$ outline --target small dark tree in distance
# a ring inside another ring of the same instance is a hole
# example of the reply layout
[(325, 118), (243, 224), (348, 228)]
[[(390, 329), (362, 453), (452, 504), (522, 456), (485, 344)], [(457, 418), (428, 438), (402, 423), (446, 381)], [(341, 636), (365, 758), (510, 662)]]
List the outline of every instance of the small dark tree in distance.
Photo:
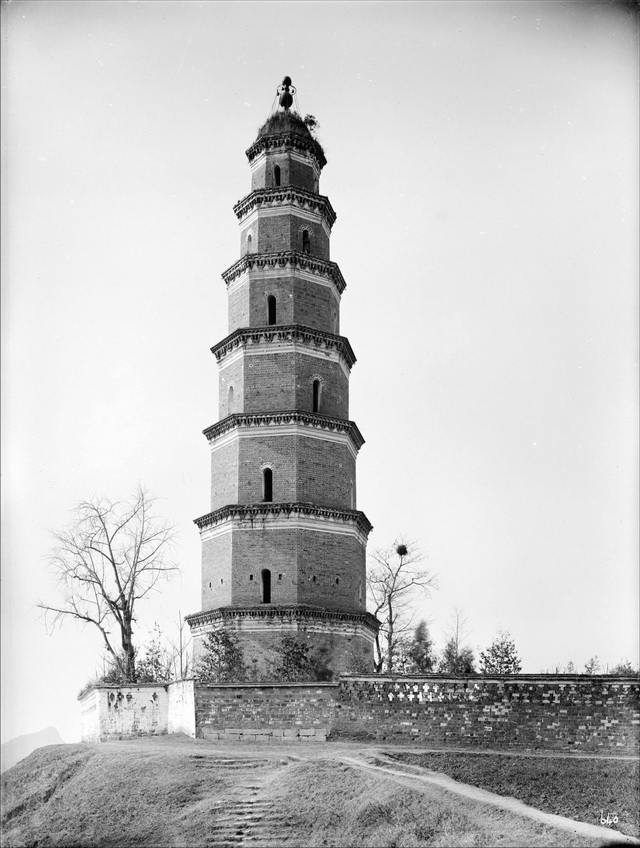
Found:
[(136, 662), (138, 682), (161, 683), (173, 680), (172, 655), (163, 643), (163, 638), (158, 624), (156, 623), (150, 640), (144, 647), (142, 655), (138, 657)]
[(619, 676), (636, 677), (640, 676), (640, 670), (636, 667), (633, 666), (631, 662), (626, 660), (620, 662), (607, 671), (607, 674)]
[(601, 667), (600, 661), (597, 656), (593, 656), (585, 665), (585, 669), (584, 673), (590, 675), (596, 675), (599, 671)]
[(475, 673), (475, 658), (472, 649), (468, 646), (459, 649), (453, 639), (449, 639), (444, 648), (439, 664), (439, 672), (447, 674), (470, 674)]
[(243, 652), (236, 632), (229, 628), (225, 627), (219, 630), (210, 632), (205, 636), (203, 652), (195, 665), (195, 675), (201, 683), (242, 682), (246, 676)]
[(521, 662), (516, 651), (515, 645), (509, 633), (505, 631), (499, 631), (493, 642), (486, 650), (480, 653), (480, 669), (481, 673), (487, 675), (496, 674), (501, 675), (516, 674), (521, 671)]
[(435, 658), (433, 650), (433, 643), (429, 637), (429, 632), (426, 620), (421, 620), (415, 629), (413, 638), (408, 651), (411, 662), (411, 668), (413, 673), (429, 673), (434, 670)]

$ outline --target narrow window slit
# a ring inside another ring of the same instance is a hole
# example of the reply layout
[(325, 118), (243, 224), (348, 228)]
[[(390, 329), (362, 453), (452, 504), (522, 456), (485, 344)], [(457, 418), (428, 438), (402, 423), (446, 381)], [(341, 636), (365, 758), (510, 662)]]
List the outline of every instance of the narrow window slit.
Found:
[(272, 469), (266, 467), (263, 471), (263, 502), (272, 502), (273, 498), (273, 476)]
[(270, 294), (267, 298), (267, 325), (276, 325), (276, 297)]
[(263, 569), (261, 573), (262, 591), (262, 603), (271, 603), (271, 573), (269, 569)]
[(321, 389), (321, 384), (320, 380), (316, 379), (313, 382), (313, 413), (320, 413)]

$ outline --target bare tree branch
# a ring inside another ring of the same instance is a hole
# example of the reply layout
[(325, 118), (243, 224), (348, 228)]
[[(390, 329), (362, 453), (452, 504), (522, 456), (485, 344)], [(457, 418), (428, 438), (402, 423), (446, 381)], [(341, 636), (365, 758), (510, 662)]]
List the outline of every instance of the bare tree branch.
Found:
[(372, 555), (374, 563), (368, 572), (367, 583), (369, 598), (374, 613), (381, 621), (381, 627), (376, 639), (376, 671), (380, 672), (386, 660), (386, 671), (390, 673), (394, 667), (394, 657), (399, 639), (412, 627), (413, 615), (413, 607), (419, 595), (428, 595), (430, 590), (437, 587), (435, 575), (423, 566), (424, 557), (415, 544), (396, 540), (390, 549), (376, 550)]
[[(172, 561), (174, 529), (154, 514), (155, 500), (139, 486), (130, 501), (113, 503), (104, 498), (81, 502), (75, 510), (75, 518), (67, 529), (52, 533), (56, 543), (49, 558), (50, 567), (58, 578), (63, 604), (56, 606), (40, 602), (38, 606), (46, 614), (53, 614), (53, 628), (69, 616), (82, 624), (92, 624), (101, 632), (107, 651), (114, 659), (126, 679), (135, 683), (136, 677), (133, 631), (136, 603), (156, 588), (159, 581), (179, 569)], [(114, 642), (109, 627), (113, 627), (120, 642), (119, 649)]]

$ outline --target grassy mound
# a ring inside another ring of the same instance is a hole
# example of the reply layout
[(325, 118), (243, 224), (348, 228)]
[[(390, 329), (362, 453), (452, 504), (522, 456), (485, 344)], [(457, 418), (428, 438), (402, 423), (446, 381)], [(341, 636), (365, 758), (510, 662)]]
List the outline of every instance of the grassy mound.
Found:
[(470, 784), (504, 796), (513, 797), (540, 810), (600, 826), (602, 814), (618, 817), (615, 829), (630, 836), (640, 837), (640, 770), (638, 761), (598, 758), (514, 756), (491, 754), (443, 752), (419, 755), (408, 753), (390, 755), (395, 759), (445, 774), (460, 782)]
[(184, 834), (186, 844), (200, 844), (202, 817), (206, 818), (206, 810), (198, 814), (199, 802), (214, 797), (224, 784), (215, 767), (209, 767), (206, 759), (196, 759), (188, 751), (177, 757), (173, 751), (150, 749), (114, 750), (111, 746), (61, 745), (39, 749), (2, 776), (2, 846), (130, 846), (160, 846), (172, 843), (172, 834)]
[(348, 848), (412, 848), (457, 846), (479, 848), (483, 846), (586, 846), (601, 844), (565, 831), (560, 831), (466, 799), (462, 800), (437, 787), (428, 787), (415, 791), (374, 775), (328, 760), (298, 764), (283, 774), (274, 799), (290, 817), (292, 837), (281, 839), (281, 846), (296, 846)]
[[(60, 745), (39, 749), (2, 775), (2, 846), (11, 847), (79, 846), (95, 848), (161, 848), (165, 846), (217, 846), (246, 843), (262, 848), (293, 848), (323, 846), (370, 848), (460, 846), (589, 846), (603, 843), (552, 827), (446, 791), (440, 787), (397, 780), (341, 762), (341, 746), (239, 744), (231, 747), (177, 735), (91, 745)], [(520, 767), (527, 771), (531, 758), (520, 758)]]

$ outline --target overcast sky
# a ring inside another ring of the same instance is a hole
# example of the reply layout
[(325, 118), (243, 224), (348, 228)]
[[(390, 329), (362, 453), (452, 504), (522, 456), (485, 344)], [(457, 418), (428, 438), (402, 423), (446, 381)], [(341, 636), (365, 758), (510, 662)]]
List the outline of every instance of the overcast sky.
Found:
[(239, 257), (239, 229), (231, 206), (250, 191), (246, 151), (271, 108), (276, 88), (286, 73), (293, 78), (302, 114), (315, 114), (328, 161), (319, 186), (338, 213), (330, 249), (346, 280), (341, 325), (358, 358), (351, 375), (351, 415), (367, 440), (358, 459), (358, 505), (374, 525), (369, 549), (388, 547), (400, 534), (419, 543), (440, 587), (416, 612), (430, 621), (439, 648), (454, 604), (465, 610), (473, 650), (486, 648), (499, 628), (510, 630), (528, 673), (598, 656), (603, 663), (638, 662), (638, 41), (636, 19), (613, 3), (557, 2), (70, 2), (13, 0), (3, 11), (3, 593), (3, 740), (54, 724), (67, 742), (79, 738), (78, 691), (96, 669), (101, 650), (97, 634), (70, 626), (48, 636), (34, 605), (56, 598), (46, 566), (50, 529), (64, 526), (75, 503), (93, 495), (126, 497), (139, 481), (161, 499), (161, 510), (179, 529), (182, 576), (140, 614), (141, 632), (200, 609), (200, 541), (193, 519), (209, 511), (209, 449), (201, 430), (217, 421), (217, 367), (208, 349), (227, 334), (226, 289), (219, 275)]

